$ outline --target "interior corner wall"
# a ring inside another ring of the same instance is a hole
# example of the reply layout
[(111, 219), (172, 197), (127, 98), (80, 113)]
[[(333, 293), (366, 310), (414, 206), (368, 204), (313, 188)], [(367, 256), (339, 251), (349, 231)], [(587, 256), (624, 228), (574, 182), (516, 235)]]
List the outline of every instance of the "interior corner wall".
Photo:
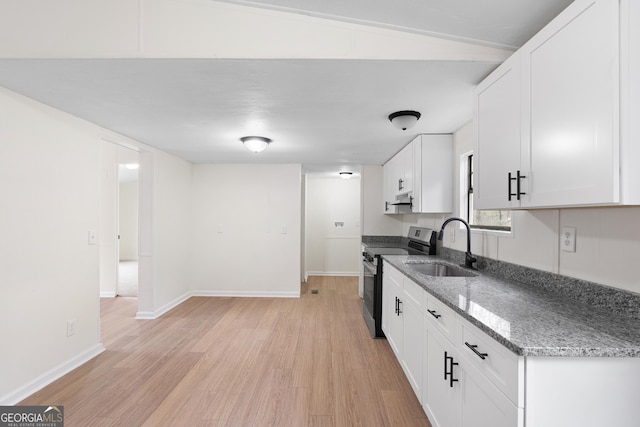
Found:
[(403, 235), (403, 221), (402, 216), (384, 214), (383, 175), (383, 169), (381, 165), (362, 165), (361, 170), (361, 234), (371, 236), (399, 236)]
[[(98, 244), (89, 244), (89, 231), (99, 231), (100, 157), (99, 139), (94, 128), (75, 118), (11, 92), (0, 88), (0, 193), (3, 199), (0, 211), (1, 258), (0, 276), (2, 295), (0, 299), (0, 339), (3, 343), (0, 355), (0, 404), (14, 404), (16, 399), (26, 396), (37, 381), (46, 381), (81, 359), (93, 357), (102, 350), (99, 332)], [(69, 321), (75, 322), (75, 334), (67, 337), (67, 325)]]
[(190, 233), (190, 280), (192, 293), (198, 295), (269, 296), (296, 297), (300, 295), (301, 193), (301, 166), (297, 164), (276, 165), (238, 164), (193, 164), (192, 171)]
[[(191, 204), (192, 164), (186, 161), (161, 151), (153, 151), (153, 160), (152, 219), (152, 240), (151, 244), (152, 268), (151, 278), (153, 307), (151, 311), (155, 313), (162, 313), (166, 307), (171, 307), (185, 298), (189, 291), (190, 240), (189, 229), (191, 218)], [(141, 166), (145, 163), (143, 159)]]

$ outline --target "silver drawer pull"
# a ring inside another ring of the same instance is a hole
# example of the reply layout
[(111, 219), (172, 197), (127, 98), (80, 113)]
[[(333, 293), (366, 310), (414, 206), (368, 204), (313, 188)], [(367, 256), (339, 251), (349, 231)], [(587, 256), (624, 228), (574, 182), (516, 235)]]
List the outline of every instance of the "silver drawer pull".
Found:
[(477, 345), (472, 345), (465, 341), (465, 345), (469, 348), (479, 357), (483, 360), (489, 355), (486, 353), (480, 353), (477, 349)]

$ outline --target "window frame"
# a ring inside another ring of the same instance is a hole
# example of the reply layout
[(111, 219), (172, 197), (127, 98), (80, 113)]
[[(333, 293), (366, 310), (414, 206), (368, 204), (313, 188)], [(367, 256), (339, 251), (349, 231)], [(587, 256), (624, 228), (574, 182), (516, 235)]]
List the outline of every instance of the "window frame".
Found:
[(473, 206), (473, 194), (474, 190), (473, 183), (473, 176), (474, 172), (473, 167), (473, 151), (469, 151), (461, 154), (460, 165), (460, 216), (468, 222), (472, 232), (478, 232), (501, 235), (502, 236), (513, 236), (514, 223), (513, 214), (510, 215), (510, 226), (482, 225), (472, 224)]

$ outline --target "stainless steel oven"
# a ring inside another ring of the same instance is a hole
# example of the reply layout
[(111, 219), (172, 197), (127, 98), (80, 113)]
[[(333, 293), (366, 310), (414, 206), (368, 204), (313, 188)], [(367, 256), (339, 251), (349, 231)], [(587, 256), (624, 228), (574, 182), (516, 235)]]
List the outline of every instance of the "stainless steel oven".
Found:
[[(376, 319), (376, 314), (381, 313), (381, 297), (376, 299), (376, 292), (379, 285), (376, 283), (378, 279), (377, 270), (377, 266), (374, 264), (375, 258), (366, 252), (363, 252), (363, 267), (364, 272), (363, 277), (363, 315), (366, 323), (373, 337), (384, 337), (380, 323), (381, 319)], [(380, 306), (378, 312), (377, 302)]]
[(407, 255), (411, 254), (424, 255), (434, 255), (436, 246), (436, 234), (433, 230), (416, 227), (410, 227), (408, 238), (395, 245), (388, 244), (385, 246), (368, 244), (363, 252), (363, 316), (372, 337), (377, 338), (385, 337), (381, 327), (382, 319), (382, 306), (383, 280), (382, 267), (383, 263), (382, 255)]

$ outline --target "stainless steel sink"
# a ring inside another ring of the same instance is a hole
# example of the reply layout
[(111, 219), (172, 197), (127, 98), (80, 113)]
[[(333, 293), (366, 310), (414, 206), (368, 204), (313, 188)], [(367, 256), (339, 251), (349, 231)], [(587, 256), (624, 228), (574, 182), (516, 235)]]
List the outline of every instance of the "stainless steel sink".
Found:
[(476, 277), (477, 274), (462, 268), (450, 265), (438, 263), (417, 263), (415, 264), (406, 264), (406, 266), (421, 274), (432, 276), (445, 277)]

